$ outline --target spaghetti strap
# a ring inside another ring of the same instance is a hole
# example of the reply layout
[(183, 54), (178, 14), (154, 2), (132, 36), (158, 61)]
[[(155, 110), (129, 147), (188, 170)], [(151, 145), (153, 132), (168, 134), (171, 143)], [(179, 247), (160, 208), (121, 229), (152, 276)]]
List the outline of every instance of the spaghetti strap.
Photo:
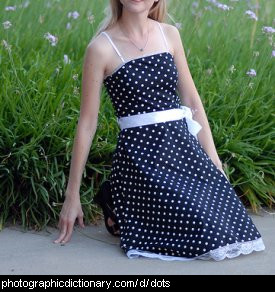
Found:
[(115, 50), (123, 62), (125, 63), (125, 61), (118, 49), (115, 45), (111, 38), (108, 34), (108, 33), (104, 31), (101, 33), (105, 34), (108, 39)]
[(158, 24), (163, 37), (167, 50), (169, 51), (169, 48), (168, 43), (165, 36), (163, 29), (160, 23), (157, 21)]

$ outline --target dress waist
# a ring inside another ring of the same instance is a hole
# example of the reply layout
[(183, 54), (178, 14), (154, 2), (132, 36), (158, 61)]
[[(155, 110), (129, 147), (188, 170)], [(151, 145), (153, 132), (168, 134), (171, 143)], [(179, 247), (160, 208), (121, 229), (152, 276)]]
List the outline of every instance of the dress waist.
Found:
[(192, 112), (190, 108), (186, 106), (181, 105), (180, 108), (177, 108), (152, 112), (128, 116), (117, 118), (118, 123), (121, 130), (128, 128), (152, 124), (169, 121), (179, 120), (185, 117), (187, 124), (189, 132), (197, 139), (197, 133), (201, 130), (202, 126), (196, 121), (192, 117)]

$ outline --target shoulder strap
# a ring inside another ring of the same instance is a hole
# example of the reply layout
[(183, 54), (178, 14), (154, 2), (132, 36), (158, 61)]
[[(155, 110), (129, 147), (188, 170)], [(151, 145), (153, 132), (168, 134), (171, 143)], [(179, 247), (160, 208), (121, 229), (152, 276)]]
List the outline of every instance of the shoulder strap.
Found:
[(163, 29), (160, 23), (160, 22), (157, 21), (158, 24), (163, 37), (167, 50), (169, 51), (169, 48), (168, 43), (165, 36)]
[(118, 49), (115, 45), (111, 38), (107, 33), (107, 32), (104, 31), (102, 32), (105, 36), (106, 34), (106, 36), (117, 53), (122, 60), (124, 63), (125, 61)]

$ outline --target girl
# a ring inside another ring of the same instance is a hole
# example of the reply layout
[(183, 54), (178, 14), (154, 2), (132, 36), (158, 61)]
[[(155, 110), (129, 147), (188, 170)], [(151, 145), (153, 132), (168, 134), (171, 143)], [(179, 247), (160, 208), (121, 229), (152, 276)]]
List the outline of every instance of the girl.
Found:
[[(210, 128), (201, 100), (191, 77), (179, 31), (175, 26), (163, 22), (166, 16), (166, 0), (110, 0), (110, 17), (88, 45), (86, 52), (83, 71), (83, 94), (80, 117), (74, 146), (68, 186), (58, 226), (60, 230), (59, 238), (55, 241), (64, 243), (70, 240), (75, 220), (84, 228), (79, 192), (81, 177), (93, 137), (96, 130), (101, 90), (101, 85), (104, 84), (112, 101), (120, 128), (117, 146), (113, 156), (112, 169), (110, 176), (110, 192), (114, 211), (106, 221), (108, 229), (112, 234), (120, 236), (120, 246), (129, 258), (142, 256), (170, 260), (179, 260), (210, 259), (219, 260), (266, 249), (261, 236), (234, 190), (224, 172), (214, 144)], [(102, 206), (105, 211), (108, 206), (101, 195)]]

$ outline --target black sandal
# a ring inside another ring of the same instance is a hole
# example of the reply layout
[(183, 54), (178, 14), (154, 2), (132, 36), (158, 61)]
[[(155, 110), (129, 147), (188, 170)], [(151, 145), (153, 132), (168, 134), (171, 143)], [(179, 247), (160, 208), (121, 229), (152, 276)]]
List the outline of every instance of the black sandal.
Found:
[[(116, 232), (119, 231), (119, 227), (117, 218), (113, 210), (114, 210), (114, 206), (112, 200), (111, 194), (110, 181), (109, 180), (105, 180), (102, 184), (99, 190), (96, 195), (95, 194), (93, 201), (97, 204), (102, 208), (104, 216), (104, 220), (106, 228), (111, 235), (116, 236), (120, 236), (120, 234)], [(110, 226), (107, 222), (110, 217), (114, 223), (114, 224)]]

